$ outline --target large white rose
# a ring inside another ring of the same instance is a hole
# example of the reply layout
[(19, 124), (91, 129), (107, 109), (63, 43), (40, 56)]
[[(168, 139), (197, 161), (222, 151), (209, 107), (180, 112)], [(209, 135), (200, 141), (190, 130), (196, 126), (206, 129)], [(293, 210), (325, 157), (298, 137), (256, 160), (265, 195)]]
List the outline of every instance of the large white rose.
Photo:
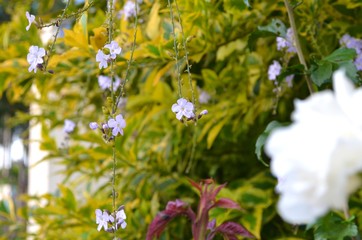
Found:
[(342, 209), (347, 206), (349, 194), (356, 190), (360, 183), (357, 175), (362, 169), (362, 89), (354, 89), (352, 82), (348, 79), (343, 71), (339, 70), (334, 74), (333, 79), (334, 92), (330, 91), (325, 91), (314, 94), (305, 100), (295, 100), (295, 110), (292, 115), (293, 122), (290, 126), (273, 130), (265, 145), (266, 152), (271, 158), (271, 171), (278, 179), (277, 191), (281, 194), (278, 204), (278, 210), (283, 219), (292, 224), (306, 224), (314, 222), (317, 218), (324, 215), (331, 209)]

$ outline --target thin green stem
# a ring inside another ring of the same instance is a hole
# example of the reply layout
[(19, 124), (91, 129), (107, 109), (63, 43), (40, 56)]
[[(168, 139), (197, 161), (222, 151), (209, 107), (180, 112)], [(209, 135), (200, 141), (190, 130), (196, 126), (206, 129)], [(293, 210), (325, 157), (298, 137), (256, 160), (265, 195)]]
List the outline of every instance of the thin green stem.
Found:
[[(179, 21), (182, 38), (182, 42), (185, 53), (186, 69), (187, 74), (188, 72), (188, 78), (191, 91), (192, 95), (192, 101), (195, 108), (195, 110), (194, 110), (196, 113), (196, 100), (193, 86), (192, 82), (191, 67), (191, 66), (189, 62), (188, 52), (186, 40), (184, 32), (183, 27), (181, 16), (178, 5), (177, 0), (174, 0), (176, 8), (178, 15), (178, 21)], [(197, 122), (197, 117), (196, 120)]]
[(178, 88), (178, 93), (180, 99), (182, 96), (182, 92), (181, 75), (180, 68), (178, 58), (179, 60), (179, 54), (177, 44), (177, 42), (175, 30), (174, 16), (171, 2), (172, 1), (168, 0), (168, 5), (170, 9), (170, 16), (172, 24), (172, 32), (174, 40), (175, 61), (176, 65), (177, 72)]
[[(307, 70), (308, 72), (308, 67), (305, 60), (301, 47), (297, 30), (295, 22), (294, 13), (292, 8), (289, 2), (289, 0), (284, 0), (285, 6), (288, 13), (289, 21), (293, 32), (295, 43), (295, 45), (297, 53), (300, 63), (304, 66), (306, 72)], [(310, 93), (312, 94), (314, 92), (312, 82), (309, 77), (309, 76), (305, 74), (304, 76)]]
[(125, 95), (125, 86), (128, 81), (131, 65), (133, 61), (133, 57), (136, 44), (137, 33), (138, 15), (138, 5), (137, 0), (135, 0), (135, 11), (136, 13), (134, 23), (134, 30), (133, 41), (130, 55), (130, 59), (128, 61), (125, 77), (123, 82), (121, 83), (120, 88), (120, 93), (116, 99), (115, 104), (113, 107), (112, 112), (113, 113), (115, 113), (117, 107), (121, 98)]
[(57, 24), (57, 30), (54, 36), (54, 37), (53, 41), (48, 50), (48, 55), (44, 63), (44, 71), (48, 70), (47, 69), (47, 66), (51, 57), (53, 49), (59, 33), (60, 32), (60, 28), (63, 21), (64, 20), (66, 11), (69, 6), (70, 2), (70, 0), (68, 0), (64, 9), (63, 10), (61, 17), (58, 19)]
[[(114, 239), (117, 239), (117, 233), (116, 228), (117, 224), (116, 217), (116, 199), (117, 195), (116, 188), (116, 171), (117, 165), (116, 156), (115, 139), (112, 144), (112, 157), (113, 161), (112, 170), (112, 214), (114, 218), (114, 228), (113, 235)], [(108, 26), (108, 43), (111, 43), (113, 39), (113, 0), (107, 0), (107, 4)], [(111, 61), (110, 66), (111, 88), (111, 95), (112, 103), (114, 106), (114, 91), (113, 87), (114, 83), (114, 63), (115, 62)]]
[[(78, 18), (78, 16), (82, 14), (87, 11), (88, 11), (88, 9), (94, 5), (94, 2), (91, 2), (86, 6), (73, 13), (64, 15), (63, 19), (68, 19), (74, 17)], [(55, 26), (59, 25), (59, 19), (56, 20), (56, 21), (44, 24), (39, 24), (38, 23), (37, 28), (40, 29), (47, 27)]]

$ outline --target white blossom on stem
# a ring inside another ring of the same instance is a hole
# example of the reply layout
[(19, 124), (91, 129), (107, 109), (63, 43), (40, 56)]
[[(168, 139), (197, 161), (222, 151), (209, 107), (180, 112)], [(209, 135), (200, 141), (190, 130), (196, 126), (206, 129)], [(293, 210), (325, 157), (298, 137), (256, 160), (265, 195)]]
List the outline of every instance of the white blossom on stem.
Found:
[(172, 108), (172, 112), (176, 113), (176, 118), (179, 120), (181, 120), (184, 115), (187, 118), (192, 118), (195, 116), (193, 110), (194, 112), (194, 105), (190, 102), (183, 98), (181, 98), (177, 100), (177, 103), (173, 104), (171, 110)]
[(112, 134), (113, 136), (117, 136), (119, 134), (123, 135), (123, 128), (127, 127), (126, 126), (126, 122), (123, 118), (122, 114), (120, 114), (116, 116), (114, 120), (113, 118), (108, 120), (108, 127), (111, 128), (112, 128)]
[(100, 209), (96, 209), (95, 211), (96, 215), (96, 224), (98, 224), (97, 230), (100, 231), (102, 228), (103, 226), (104, 230), (107, 230), (108, 228), (108, 221), (113, 222), (114, 220), (113, 216), (110, 215), (105, 211), (102, 212)]
[(31, 25), (35, 20), (35, 16), (30, 14), (27, 10), (26, 15), (26, 17), (29, 23), (27, 27), (26, 26), (26, 31), (28, 31), (30, 29)]
[(99, 62), (99, 67), (100, 69), (104, 68), (107, 68), (108, 66), (109, 55), (105, 54), (104, 53), (103, 51), (99, 49), (96, 55), (96, 61)]
[(120, 54), (122, 50), (121, 48), (116, 41), (111, 41), (111, 43), (110, 44), (106, 44), (104, 47), (109, 49), (110, 54), (110, 58), (112, 59), (116, 59), (116, 56)]
[(34, 71), (36, 74), (38, 64), (40, 64), (44, 62), (43, 58), (46, 54), (46, 53), (44, 48), (40, 48), (37, 46), (30, 46), (28, 55), (27, 56), (27, 60), (30, 65), (28, 69), (29, 73), (30, 72)]

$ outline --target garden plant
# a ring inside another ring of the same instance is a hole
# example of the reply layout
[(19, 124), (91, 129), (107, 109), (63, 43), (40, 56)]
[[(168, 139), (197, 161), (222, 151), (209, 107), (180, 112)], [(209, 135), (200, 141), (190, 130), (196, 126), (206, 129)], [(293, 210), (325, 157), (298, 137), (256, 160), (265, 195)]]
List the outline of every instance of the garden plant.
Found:
[(20, 1), (4, 0), (0, 5), (3, 16), (0, 25), (0, 95), (11, 103), (20, 103), (29, 108), (28, 112), (19, 112), (6, 124), (9, 128), (26, 122), (30, 126), (24, 136), (30, 145), (34, 142), (29, 135), (34, 126), (41, 125), (40, 149), (47, 153), (41, 161), (61, 166), (63, 179), (54, 192), (41, 195), (21, 195), (24, 206), (16, 206), (9, 200), (0, 200), (0, 239), (158, 239), (202, 240), (221, 239), (280, 239), (357, 240), (362, 238), (362, 107), (361, 73), (362, 69), (362, 2), (358, 0), (108, 0)]

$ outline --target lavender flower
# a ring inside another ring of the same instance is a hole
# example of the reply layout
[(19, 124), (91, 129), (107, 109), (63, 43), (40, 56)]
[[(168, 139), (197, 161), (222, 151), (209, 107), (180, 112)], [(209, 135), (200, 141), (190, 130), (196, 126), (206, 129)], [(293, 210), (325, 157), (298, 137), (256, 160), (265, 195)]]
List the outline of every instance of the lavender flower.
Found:
[(285, 49), (287, 50), (285, 51), (292, 53), (296, 53), (296, 49), (294, 45), (294, 37), (293, 30), (290, 28), (288, 28), (287, 33), (285, 38), (281, 37), (277, 37), (276, 39), (277, 43), (277, 48), (280, 52), (281, 51)]
[(203, 104), (207, 104), (210, 101), (211, 97), (207, 92), (199, 88), (198, 87), (199, 93), (199, 103)]
[(349, 34), (344, 34), (340, 40), (340, 44), (348, 48), (355, 49), (357, 54), (361, 54), (362, 52), (362, 40), (358, 39), (355, 38), (350, 36)]
[(187, 118), (193, 118), (194, 116), (194, 107), (192, 103), (183, 98), (181, 98), (177, 100), (177, 103), (173, 104), (172, 107), (172, 112), (176, 113), (176, 118), (179, 120), (181, 120), (184, 115)]
[(116, 216), (116, 226), (117, 228), (118, 224), (120, 224), (122, 229), (125, 229), (127, 225), (126, 221), (125, 223), (126, 215), (124, 209), (120, 209), (122, 210), (117, 211)]
[(273, 64), (270, 65), (268, 71), (268, 76), (269, 80), (274, 81), (278, 78), (276, 77), (279, 76), (281, 72), (282, 67), (281, 66), (279, 62), (275, 60), (274, 59)]
[(126, 123), (124, 119), (123, 118), (122, 114), (118, 114), (114, 120), (113, 118), (108, 120), (108, 127), (111, 128), (112, 128), (112, 134), (113, 136), (117, 136), (119, 132), (119, 134), (123, 135), (123, 128), (127, 127), (126, 126)]
[[(121, 14), (119, 15), (123, 15), (125, 20), (129, 20), (127, 19), (134, 16), (136, 16), (136, 6), (134, 2), (129, 0), (125, 3), (125, 4), (123, 8), (119, 13)], [(138, 6), (137, 7), (138, 9)]]
[(105, 53), (101, 50), (98, 50), (96, 57), (96, 61), (99, 62), (99, 67), (100, 69), (105, 68), (109, 67), (108, 66), (109, 55), (103, 54)]
[(37, 46), (30, 46), (28, 55), (27, 56), (27, 60), (30, 65), (28, 69), (29, 72), (31, 72), (34, 70), (35, 74), (36, 73), (38, 66), (38, 64), (40, 64), (44, 62), (43, 58), (46, 54), (45, 50), (44, 48), (40, 48)]
[(69, 133), (73, 132), (76, 125), (73, 121), (66, 119), (65, 118), (64, 124), (63, 131), (67, 133)]
[(30, 14), (27, 10), (26, 15), (26, 17), (29, 23), (27, 27), (26, 26), (26, 31), (28, 31), (29, 30), (31, 25), (35, 20), (35, 16)]
[(293, 85), (294, 74), (290, 75), (288, 75), (285, 79), (286, 82), (289, 88), (291, 88)]
[(357, 55), (357, 56), (354, 62), (354, 63), (358, 71), (361, 71), (362, 69), (362, 54), (361, 54)]
[(108, 229), (108, 221), (114, 222), (114, 218), (105, 211), (102, 212), (100, 209), (96, 209), (95, 211), (96, 215), (96, 224), (98, 224), (97, 230), (100, 231), (102, 228), (103, 227), (105, 231), (106, 230)]
[(106, 44), (104, 47), (109, 49), (110, 53), (110, 57), (111, 59), (115, 59), (117, 55), (121, 53), (122, 49), (121, 49), (116, 41), (111, 41), (111, 43), (110, 44)]
[(99, 126), (97, 122), (91, 122), (90, 124), (89, 122), (89, 127), (93, 130), (99, 129), (98, 128)]
[[(98, 78), (98, 82), (101, 89), (103, 90), (110, 89), (112, 84), (112, 81), (110, 77), (101, 75)], [(115, 80), (113, 83), (113, 91), (116, 91), (119, 86), (121, 82), (121, 79), (117, 76), (116, 75)]]

